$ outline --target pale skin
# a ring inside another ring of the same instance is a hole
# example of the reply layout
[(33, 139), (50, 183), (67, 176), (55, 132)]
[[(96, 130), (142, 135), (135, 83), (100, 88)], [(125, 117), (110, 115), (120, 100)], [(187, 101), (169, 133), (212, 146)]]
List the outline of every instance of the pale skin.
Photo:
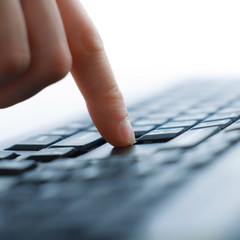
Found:
[(114, 146), (121, 147), (133, 144), (134, 140), (134, 134), (128, 118), (128, 113), (125, 106), (122, 95), (115, 80), (100, 37), (97, 30), (84, 9), (79, 0), (0, 0), (0, 108), (6, 108), (22, 101), (32, 96), (40, 91), (47, 86), (61, 79), (70, 72), (73, 76), (86, 102), (90, 114), (94, 123), (104, 138), (106, 140)]

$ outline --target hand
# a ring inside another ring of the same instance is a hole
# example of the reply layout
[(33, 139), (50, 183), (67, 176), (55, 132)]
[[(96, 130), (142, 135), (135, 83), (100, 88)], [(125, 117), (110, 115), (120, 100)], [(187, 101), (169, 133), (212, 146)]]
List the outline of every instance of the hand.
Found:
[(114, 146), (125, 146), (134, 143), (134, 134), (128, 118), (128, 114), (123, 99), (113, 75), (98, 32), (78, 0), (0, 0), (0, 107), (3, 108), (10, 106), (26, 99), (37, 93), (45, 87), (61, 79), (70, 71), (86, 101), (88, 109), (92, 119), (102, 136)]

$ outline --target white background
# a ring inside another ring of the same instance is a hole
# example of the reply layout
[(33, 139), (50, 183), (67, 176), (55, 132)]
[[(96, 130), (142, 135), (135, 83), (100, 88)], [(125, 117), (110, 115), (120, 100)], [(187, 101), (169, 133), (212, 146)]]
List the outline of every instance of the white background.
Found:
[[(239, 32), (240, 18), (239, 9), (240, 5), (239, 1), (204, 0), (198, 1), (188, 0), (91, 0), (81, 0), (98, 28), (104, 42), (114, 73), (127, 102), (131, 102), (135, 96), (139, 97), (167, 83), (190, 78), (230, 78), (240, 76), (240, 36)], [(40, 124), (45, 124), (62, 118), (72, 111), (79, 114), (86, 113), (83, 100), (70, 76), (66, 79), (48, 88), (33, 98), (25, 102), (4, 110), (0, 110), (0, 131), (1, 139), (14, 133), (20, 134), (25, 131), (26, 125), (29, 131)]]

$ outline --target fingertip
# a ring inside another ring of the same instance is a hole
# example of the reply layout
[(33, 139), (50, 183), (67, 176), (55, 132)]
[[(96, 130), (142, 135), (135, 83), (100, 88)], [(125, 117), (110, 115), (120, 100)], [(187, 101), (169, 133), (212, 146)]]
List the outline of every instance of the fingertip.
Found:
[(124, 146), (129, 146), (134, 144), (135, 140), (135, 135), (131, 124), (128, 117), (125, 118), (125, 119), (120, 122), (119, 127), (119, 134), (121, 138), (121, 142), (119, 146), (119, 147)]
[(97, 102), (90, 100), (86, 103), (91, 117), (96, 127), (104, 139), (108, 142), (115, 147), (124, 147), (129, 146), (134, 144), (135, 140), (135, 135), (129, 119), (128, 113), (122, 98), (109, 101), (100, 100)]

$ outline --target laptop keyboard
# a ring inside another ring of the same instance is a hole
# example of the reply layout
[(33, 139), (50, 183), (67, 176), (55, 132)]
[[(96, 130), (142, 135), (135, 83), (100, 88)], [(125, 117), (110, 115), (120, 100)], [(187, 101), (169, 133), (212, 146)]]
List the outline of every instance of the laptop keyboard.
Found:
[[(164, 201), (196, 174), (215, 162), (221, 154), (227, 151), (240, 140), (240, 83), (234, 82), (217, 83), (213, 82), (189, 82), (171, 89), (129, 108), (130, 116), (136, 137), (135, 146), (124, 148), (114, 148), (104, 141), (92, 123), (88, 120), (72, 122), (68, 124), (18, 142), (0, 151), (0, 208), (2, 213), (0, 219), (0, 233), (7, 236), (13, 236), (19, 232), (24, 234), (24, 229), (28, 229), (31, 234), (31, 226), (41, 233), (52, 232), (61, 239), (73, 232), (78, 236), (93, 239), (97, 236), (101, 236), (105, 239), (113, 239), (113, 236), (123, 236), (139, 230), (138, 223), (150, 208), (154, 207), (154, 203)], [(132, 224), (130, 230), (127, 223)]]

